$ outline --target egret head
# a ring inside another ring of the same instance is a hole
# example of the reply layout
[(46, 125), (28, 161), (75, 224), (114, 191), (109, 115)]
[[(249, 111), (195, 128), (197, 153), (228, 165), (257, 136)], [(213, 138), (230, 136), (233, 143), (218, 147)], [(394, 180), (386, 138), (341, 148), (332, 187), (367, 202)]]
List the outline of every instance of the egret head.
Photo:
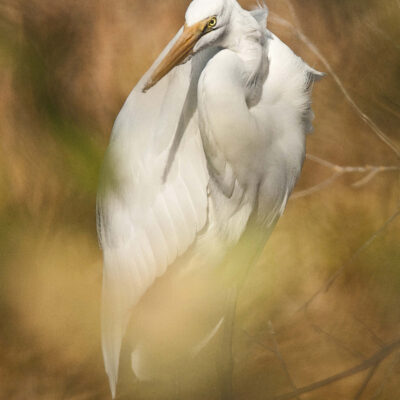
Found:
[(218, 46), (221, 42), (227, 30), (229, 23), (232, 10), (235, 4), (235, 0), (193, 0), (186, 13), (186, 19), (183, 32), (174, 45), (155, 70), (142, 91), (146, 91), (152, 87), (175, 67), (185, 62), (202, 49), (213, 46)]

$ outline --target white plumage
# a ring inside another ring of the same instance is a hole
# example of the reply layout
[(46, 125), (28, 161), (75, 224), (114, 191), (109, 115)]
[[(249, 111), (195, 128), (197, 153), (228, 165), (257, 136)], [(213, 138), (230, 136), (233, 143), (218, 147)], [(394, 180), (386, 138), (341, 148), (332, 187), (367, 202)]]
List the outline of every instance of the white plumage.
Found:
[[(257, 227), (265, 232), (264, 242), (283, 210), (300, 173), (305, 154), (305, 136), (311, 125), (310, 90), (313, 81), (323, 75), (308, 66), (266, 28), (267, 11), (264, 7), (251, 12), (243, 10), (235, 0), (194, 0), (187, 11), (185, 24), (131, 93), (116, 120), (104, 164), (98, 198), (98, 231), (104, 255), (104, 268), (102, 322), (104, 360), (112, 391), (115, 397), (121, 343), (134, 307), (159, 277), (163, 276), (179, 258), (179, 269), (188, 274), (193, 270), (217, 268), (245, 233), (251, 219)], [(132, 361), (140, 378), (139, 365), (144, 363), (138, 358), (146, 344), (138, 340)], [(216, 311), (216, 319), (211, 327), (220, 326), (222, 316)], [(216, 25), (208, 28), (212, 17), (216, 17)], [(187, 48), (189, 35), (192, 42), (189, 54)], [(181, 45), (181, 58), (175, 55)], [(199, 346), (209, 332), (193, 347)]]

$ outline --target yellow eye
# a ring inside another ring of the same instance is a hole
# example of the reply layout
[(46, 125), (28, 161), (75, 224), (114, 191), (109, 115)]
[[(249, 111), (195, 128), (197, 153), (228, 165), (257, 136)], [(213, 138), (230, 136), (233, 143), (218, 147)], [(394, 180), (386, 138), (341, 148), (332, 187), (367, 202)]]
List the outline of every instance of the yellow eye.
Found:
[(209, 28), (207, 29), (211, 29), (215, 27), (217, 23), (217, 19), (216, 17), (212, 17), (208, 23), (207, 27)]

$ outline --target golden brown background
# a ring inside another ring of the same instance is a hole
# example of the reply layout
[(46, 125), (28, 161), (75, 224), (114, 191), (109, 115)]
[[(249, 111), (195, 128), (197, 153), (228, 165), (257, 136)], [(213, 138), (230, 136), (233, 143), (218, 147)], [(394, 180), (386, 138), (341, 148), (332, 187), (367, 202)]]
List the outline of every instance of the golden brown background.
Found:
[[(308, 139), (309, 158), (295, 194), (267, 246), (259, 265), (253, 270), (240, 300), (234, 340), (235, 366), (235, 391), (238, 399), (365, 400), (400, 400), (400, 222), (399, 211), (400, 97), (400, 0), (291, 0), (269, 0), (271, 28), (312, 66), (329, 74), (314, 88), (315, 134)], [(97, 245), (95, 229), (95, 200), (98, 171), (114, 119), (132, 88), (182, 23), (188, 0), (86, 0), (0, 0), (0, 381), (0, 399), (110, 399), (101, 357), (99, 312), (101, 280), (101, 254)], [(242, 6), (251, 7), (254, 1), (242, 1)], [(135, 399), (152, 398), (138, 392)], [(302, 389), (290, 397), (280, 396), (297, 390)], [(205, 392), (200, 398), (209, 399)]]

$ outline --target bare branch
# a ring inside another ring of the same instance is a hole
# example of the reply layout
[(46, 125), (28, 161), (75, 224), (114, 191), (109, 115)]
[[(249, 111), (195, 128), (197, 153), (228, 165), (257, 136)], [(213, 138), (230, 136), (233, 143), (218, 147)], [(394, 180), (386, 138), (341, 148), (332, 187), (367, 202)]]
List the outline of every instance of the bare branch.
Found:
[(338, 165), (314, 155), (307, 153), (306, 155), (306, 159), (317, 163), (325, 167), (335, 170), (337, 169)]
[(391, 344), (386, 346), (378, 351), (372, 356), (361, 363), (351, 368), (327, 378), (313, 383), (298, 389), (296, 391), (275, 397), (273, 400), (287, 400), (292, 399), (301, 394), (308, 393), (316, 390), (341, 380), (359, 373), (370, 368), (377, 366), (385, 359), (395, 351), (400, 345), (400, 338)]
[(350, 348), (340, 340), (330, 333), (321, 328), (321, 327), (314, 322), (309, 314), (308, 309), (306, 309), (305, 312), (306, 317), (310, 324), (313, 329), (317, 332), (325, 336), (339, 347), (341, 348), (356, 358), (363, 359), (361, 360), (365, 359), (364, 355), (357, 351)]
[[(363, 112), (357, 104), (352, 98), (339, 77), (335, 72), (333, 68), (316, 46), (302, 31), (300, 27), (295, 27), (287, 20), (273, 13), (270, 18), (273, 22), (289, 29), (302, 41), (307, 45), (311, 52), (315, 54), (322, 63), (328, 72), (330, 74), (348, 102), (360, 117), (371, 129), (381, 141), (385, 143), (396, 155), (400, 159), (400, 151), (390, 138)], [(293, 13), (295, 14), (292, 6), (291, 8)]]
[(372, 400), (377, 400), (381, 395), (387, 382), (393, 374), (397, 365), (400, 363), (400, 354), (398, 354), (393, 361), (386, 369), (384, 373), (384, 376), (380, 386), (375, 393), (371, 399)]
[(352, 187), (357, 188), (359, 188), (366, 185), (368, 183), (380, 172), (381, 172), (380, 169), (375, 169), (370, 172), (364, 177), (356, 182), (352, 184)]
[[(279, 349), (278, 343), (276, 339), (276, 335), (271, 321), (268, 322), (269, 328), (269, 332), (271, 336), (273, 343), (274, 347), (274, 351), (281, 364), (287, 378), (292, 388), (296, 393), (297, 389), (297, 388), (290, 374), (286, 363)], [(294, 397), (298, 400), (301, 400), (298, 394)]]
[(354, 400), (360, 400), (365, 390), (376, 371), (380, 363), (381, 362), (376, 362), (370, 369), (361, 386), (359, 390), (354, 398)]
[(343, 166), (330, 162), (319, 157), (311, 154), (307, 154), (306, 157), (309, 160), (317, 163), (323, 166), (331, 169), (336, 172), (347, 173), (366, 173), (373, 172), (400, 171), (400, 166), (373, 166), (369, 165), (363, 166)]
[(384, 345), (384, 341), (376, 335), (374, 331), (363, 321), (356, 316), (357, 315), (352, 314), (352, 317), (361, 325), (367, 330), (370, 335), (379, 346), (383, 347)]
[(323, 287), (322, 287), (314, 293), (306, 303), (299, 308), (296, 312), (307, 309), (312, 302), (323, 293), (328, 291), (337, 278), (357, 257), (360, 254), (372, 244), (388, 227), (400, 214), (400, 209), (390, 216), (380, 228), (370, 236), (368, 240), (361, 245), (350, 258), (347, 262), (346, 262), (331, 275)]
[(353, 187), (359, 188), (372, 180), (378, 173), (394, 171), (400, 171), (400, 167), (396, 166), (342, 166), (335, 164), (314, 155), (307, 154), (307, 159), (334, 171), (333, 175), (327, 179), (316, 185), (304, 190), (296, 192), (291, 197), (295, 199), (308, 196), (324, 189), (328, 186), (336, 181), (341, 175), (352, 173), (367, 173), (367, 175), (357, 182), (353, 183)]
[(247, 330), (242, 329), (242, 331), (248, 338), (250, 340), (255, 343), (259, 346), (267, 350), (275, 355), (277, 355), (276, 354), (275, 350), (271, 348), (266, 345), (261, 341), (257, 338), (246, 331)]
[(304, 190), (293, 193), (291, 197), (293, 199), (297, 199), (303, 197), (305, 197), (320, 191), (324, 189), (330, 185), (334, 182), (341, 176), (344, 174), (340, 172), (335, 172), (331, 177), (316, 185)]

